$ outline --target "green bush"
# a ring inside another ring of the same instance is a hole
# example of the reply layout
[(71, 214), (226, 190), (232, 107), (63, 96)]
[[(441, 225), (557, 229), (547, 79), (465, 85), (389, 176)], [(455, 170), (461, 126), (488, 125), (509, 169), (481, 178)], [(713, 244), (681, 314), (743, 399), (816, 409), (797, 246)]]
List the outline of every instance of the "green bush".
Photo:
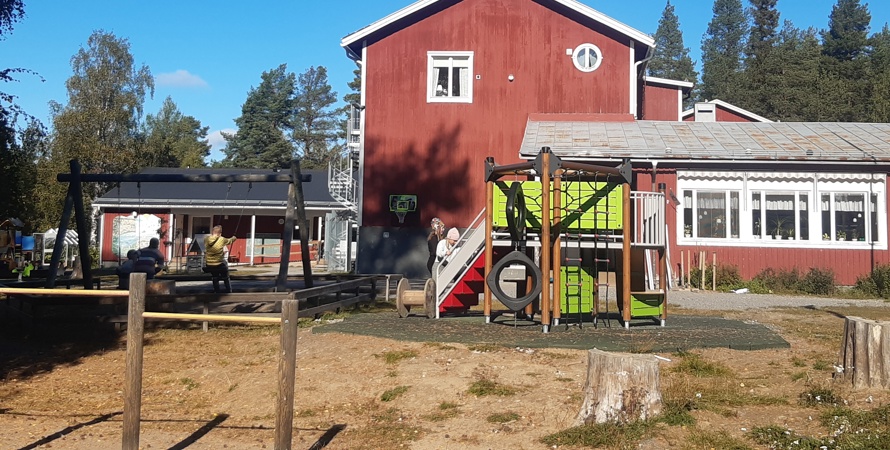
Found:
[[(724, 291), (737, 289), (746, 286), (740, 275), (738, 267), (734, 265), (718, 265), (716, 271), (716, 282), (717, 290)], [(701, 287), (702, 277), (700, 268), (692, 268), (690, 272), (689, 279), (686, 284), (695, 287)], [(711, 266), (705, 267), (704, 278), (705, 289), (710, 289), (714, 282), (714, 272)]]
[(833, 295), (837, 290), (834, 273), (829, 269), (824, 270), (816, 268), (811, 268), (804, 277), (799, 281), (797, 290), (812, 295), (821, 295), (826, 296)]
[(751, 280), (769, 291), (777, 293), (819, 295), (833, 295), (836, 291), (835, 277), (833, 271), (815, 268), (811, 268), (803, 277), (797, 267), (790, 270), (767, 268), (762, 271)]
[(854, 288), (857, 291), (866, 296), (886, 299), (890, 298), (890, 264), (877, 265), (870, 273), (861, 276), (857, 278)]

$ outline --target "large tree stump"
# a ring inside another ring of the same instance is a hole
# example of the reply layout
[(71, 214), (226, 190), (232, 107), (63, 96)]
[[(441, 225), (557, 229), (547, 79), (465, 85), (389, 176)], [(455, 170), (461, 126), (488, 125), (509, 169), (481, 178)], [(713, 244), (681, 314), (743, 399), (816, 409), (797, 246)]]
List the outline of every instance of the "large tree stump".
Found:
[(843, 343), (839, 354), (838, 370), (835, 375), (835, 380), (851, 384), (854, 389), (874, 387), (890, 388), (890, 321), (879, 321), (850, 316), (845, 319)]
[(604, 352), (593, 348), (588, 354), (588, 374), (584, 389), (584, 400), (580, 411), (576, 419), (576, 425), (611, 422), (626, 423), (649, 418), (659, 414), (662, 407), (662, 400), (660, 389), (658, 361), (651, 355)]

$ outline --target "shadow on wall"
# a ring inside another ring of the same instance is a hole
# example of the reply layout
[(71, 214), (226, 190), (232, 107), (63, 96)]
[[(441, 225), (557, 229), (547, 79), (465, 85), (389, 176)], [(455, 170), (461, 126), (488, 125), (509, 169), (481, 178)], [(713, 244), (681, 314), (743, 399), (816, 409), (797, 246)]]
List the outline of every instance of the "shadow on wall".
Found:
[[(357, 269), (358, 273), (399, 273), (411, 278), (421, 278), (430, 276), (425, 266), (429, 255), (426, 238), (431, 217), (450, 217), (462, 210), (466, 203), (475, 195), (484, 197), (484, 186), (481, 175), (486, 152), (478, 152), (470, 156), (455, 152), (461, 131), (459, 125), (449, 129), (439, 129), (428, 147), (422, 149), (411, 143), (396, 152), (384, 152), (386, 145), (378, 140), (369, 139), (366, 143), (363, 207), (363, 226), (360, 230)], [(389, 194), (417, 194), (418, 210), (407, 214), (404, 223), (399, 224), (397, 216), (389, 210)], [(449, 224), (446, 218), (448, 226), (467, 227), (469, 223)], [(478, 160), (469, 159), (478, 156)]]

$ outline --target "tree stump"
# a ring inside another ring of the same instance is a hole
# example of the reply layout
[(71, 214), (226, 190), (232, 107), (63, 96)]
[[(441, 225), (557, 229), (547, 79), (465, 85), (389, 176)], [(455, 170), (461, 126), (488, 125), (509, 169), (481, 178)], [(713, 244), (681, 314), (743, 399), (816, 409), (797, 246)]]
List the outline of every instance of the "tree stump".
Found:
[(662, 406), (658, 361), (651, 355), (604, 352), (593, 348), (588, 354), (588, 372), (584, 390), (584, 400), (580, 411), (576, 419), (576, 425), (611, 422), (624, 423), (647, 419), (660, 413)]
[(850, 316), (845, 319), (843, 340), (835, 380), (850, 384), (854, 389), (875, 387), (890, 388), (890, 321), (879, 321)]

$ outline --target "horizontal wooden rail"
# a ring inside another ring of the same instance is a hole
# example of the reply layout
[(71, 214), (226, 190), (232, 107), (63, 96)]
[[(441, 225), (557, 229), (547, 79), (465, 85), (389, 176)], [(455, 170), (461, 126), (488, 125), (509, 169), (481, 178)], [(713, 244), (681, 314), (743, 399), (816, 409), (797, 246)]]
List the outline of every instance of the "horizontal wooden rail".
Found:
[(95, 297), (129, 297), (129, 291), (125, 290), (81, 290), (59, 289), (23, 288), (0, 288), (0, 294), (15, 295), (41, 295), (64, 296)]
[(306, 299), (321, 295), (341, 292), (369, 284), (373, 281), (377, 281), (372, 277), (363, 277), (348, 281), (339, 282), (329, 285), (310, 288), (292, 292), (295, 299)]
[(142, 317), (146, 318), (187, 321), (202, 321), (237, 322), (250, 323), (281, 324), (281, 317), (259, 317), (239, 315), (198, 314), (176, 313), (150, 312), (144, 312)]

